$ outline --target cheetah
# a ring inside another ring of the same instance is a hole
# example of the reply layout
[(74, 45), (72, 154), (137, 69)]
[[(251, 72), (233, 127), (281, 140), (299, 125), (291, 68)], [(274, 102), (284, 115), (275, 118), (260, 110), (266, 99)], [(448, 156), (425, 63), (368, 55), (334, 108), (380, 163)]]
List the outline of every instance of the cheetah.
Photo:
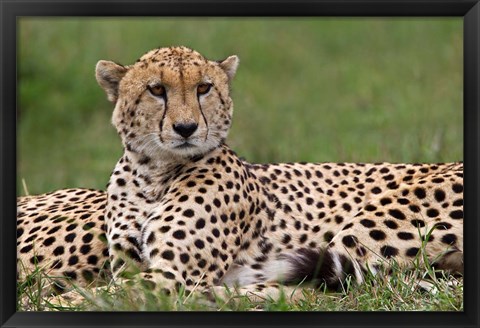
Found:
[(104, 214), (106, 203), (105, 192), (89, 189), (69, 189), (47, 193), (42, 195), (20, 197), (17, 202), (17, 256), (19, 281), (23, 281), (39, 267), (47, 276), (56, 277), (65, 277), (66, 279), (55, 279), (52, 283), (53, 291), (62, 292), (67, 287), (66, 280), (72, 280), (82, 286), (86, 286), (96, 280), (103, 281), (109, 280), (108, 251), (106, 240), (104, 221)]
[[(233, 106), (229, 91), (239, 63), (237, 55), (218, 61), (209, 60), (194, 50), (184, 47), (156, 48), (145, 54), (132, 65), (125, 66), (109, 61), (98, 61), (96, 68), (96, 79), (114, 106), (112, 122), (120, 137), (124, 151), (112, 172), (106, 192), (79, 189), (61, 190), (45, 195), (22, 198), (18, 200), (18, 258), (28, 264), (38, 263), (59, 276), (65, 276), (79, 284), (88, 283), (107, 264), (112, 279), (118, 279), (132, 268), (139, 268), (143, 285), (155, 291), (175, 292), (179, 289), (220, 292), (224, 286), (236, 286), (241, 291), (265, 292), (273, 295), (283, 286), (294, 286), (303, 280), (336, 289), (349, 277), (361, 284), (369, 272), (375, 274), (393, 262), (408, 267), (417, 259), (426, 259), (438, 268), (463, 273), (463, 163), (420, 164), (370, 163), (302, 163), (252, 164), (240, 158), (225, 142), (232, 122)], [(418, 256), (423, 248), (427, 257)]]

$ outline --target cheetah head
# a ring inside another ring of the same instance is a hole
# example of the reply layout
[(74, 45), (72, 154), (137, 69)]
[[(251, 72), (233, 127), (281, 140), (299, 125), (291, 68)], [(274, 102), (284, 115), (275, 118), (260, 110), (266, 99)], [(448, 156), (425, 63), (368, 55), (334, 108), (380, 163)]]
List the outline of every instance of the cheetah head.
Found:
[(151, 157), (189, 157), (203, 154), (219, 146), (225, 139), (230, 128), (233, 109), (229, 86), (235, 74), (239, 61), (238, 56), (231, 56), (222, 61), (210, 61), (197, 52), (185, 47), (157, 48), (145, 54), (133, 65), (123, 66), (110, 61), (99, 61), (96, 66), (96, 77), (99, 84), (105, 91), (109, 100), (116, 104), (112, 117), (112, 122), (121, 137), (124, 146), (127, 150)]

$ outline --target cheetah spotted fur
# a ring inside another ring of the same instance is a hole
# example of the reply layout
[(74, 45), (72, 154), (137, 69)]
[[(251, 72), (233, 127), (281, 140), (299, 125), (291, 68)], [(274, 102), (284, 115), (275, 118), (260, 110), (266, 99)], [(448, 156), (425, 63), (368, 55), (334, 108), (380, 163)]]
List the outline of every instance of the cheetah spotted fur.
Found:
[(225, 143), (232, 119), (233, 105), (230, 95), (230, 86), (239, 62), (235, 55), (221, 61), (210, 61), (197, 52), (185, 47), (156, 48), (145, 54), (134, 65), (124, 66), (108, 61), (100, 61), (96, 68), (97, 81), (115, 105), (112, 121), (122, 141), (124, 152), (113, 171), (106, 192), (82, 189), (66, 189), (38, 196), (19, 197), (18, 202), (18, 259), (26, 269), (38, 264), (51, 275), (63, 276), (80, 285), (88, 284), (104, 271), (118, 277), (132, 267), (138, 267), (145, 286), (170, 292), (180, 288), (218, 291), (225, 286), (241, 286), (240, 290), (275, 293), (280, 285), (294, 285), (305, 279), (336, 289), (349, 275), (361, 284), (367, 271), (375, 273), (383, 266), (389, 266), (392, 259), (404, 266), (411, 266), (424, 244), (427, 257), (437, 268), (463, 273), (463, 164), (317, 163), (251, 164), (239, 158)]

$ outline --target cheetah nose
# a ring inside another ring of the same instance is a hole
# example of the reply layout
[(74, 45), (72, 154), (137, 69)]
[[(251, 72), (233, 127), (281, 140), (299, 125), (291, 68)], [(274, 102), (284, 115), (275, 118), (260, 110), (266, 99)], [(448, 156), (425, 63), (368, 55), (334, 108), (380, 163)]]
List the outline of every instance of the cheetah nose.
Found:
[(198, 128), (198, 124), (194, 123), (190, 123), (186, 124), (175, 124), (173, 125), (173, 129), (180, 135), (185, 138), (187, 138), (193, 134), (196, 130)]

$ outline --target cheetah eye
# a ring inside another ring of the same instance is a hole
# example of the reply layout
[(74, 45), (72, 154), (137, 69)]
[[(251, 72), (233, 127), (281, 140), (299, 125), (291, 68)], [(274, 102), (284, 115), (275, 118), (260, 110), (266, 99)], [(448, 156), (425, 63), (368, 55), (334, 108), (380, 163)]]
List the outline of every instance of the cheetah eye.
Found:
[(155, 84), (157, 85), (149, 86), (147, 87), (151, 94), (157, 97), (163, 97), (166, 95), (166, 91), (164, 86), (160, 84)]
[(197, 86), (197, 93), (198, 95), (202, 95), (207, 94), (210, 90), (212, 85), (209, 83), (203, 83)]

